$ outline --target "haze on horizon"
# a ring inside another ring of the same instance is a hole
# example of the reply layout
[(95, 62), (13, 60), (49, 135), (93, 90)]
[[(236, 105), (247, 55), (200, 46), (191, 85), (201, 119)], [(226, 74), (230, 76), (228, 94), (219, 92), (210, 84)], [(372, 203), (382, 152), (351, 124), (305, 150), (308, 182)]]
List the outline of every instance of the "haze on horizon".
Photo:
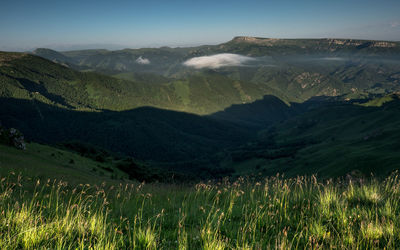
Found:
[(396, 0), (377, 1), (369, 0), (357, 0), (319, 1), (315, 0), (297, 1), (293, 0), (279, 1), (259, 1), (255, 0), (245, 1), (214, 1), (208, 0), (195, 2), (150, 0), (146, 1), (84, 1), (21, 0), (3, 2), (0, 11), (0, 50), (13, 51), (23, 51), (41, 47), (64, 50), (98, 48), (113, 49), (168, 46), (189, 46), (205, 44), (215, 44), (225, 42), (236, 36), (250, 36), (280, 38), (344, 38), (400, 41), (400, 1)]

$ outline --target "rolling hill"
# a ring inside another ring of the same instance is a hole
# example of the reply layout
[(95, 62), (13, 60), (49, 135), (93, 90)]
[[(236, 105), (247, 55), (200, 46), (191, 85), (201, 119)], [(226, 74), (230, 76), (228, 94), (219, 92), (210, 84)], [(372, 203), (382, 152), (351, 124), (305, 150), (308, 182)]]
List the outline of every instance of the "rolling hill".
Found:
[(66, 181), (71, 184), (89, 183), (93, 184), (102, 181), (115, 181), (123, 179), (128, 180), (128, 175), (115, 167), (108, 162), (99, 162), (89, 158), (83, 157), (76, 153), (58, 148), (53, 147), (36, 143), (30, 143), (24, 151), (11, 147), (0, 144), (0, 175), (7, 176), (12, 172), (16, 175), (21, 175), (32, 178), (46, 180), (50, 178), (60, 180)]
[[(372, 173), (378, 176), (385, 176), (400, 167), (400, 99), (398, 94), (393, 94), (386, 97), (378, 98), (363, 104), (339, 102), (333, 102), (322, 107), (311, 109), (296, 117), (277, 124), (261, 132), (257, 140), (229, 152), (221, 162), (221, 166), (230, 166), (237, 170), (238, 175), (249, 173), (261, 173), (266, 176), (279, 172), (283, 172), (288, 176), (294, 176), (304, 174), (317, 174), (322, 177), (336, 177), (348, 174), (359, 175), (368, 175)], [(383, 104), (378, 101), (382, 99), (387, 100)]]
[[(91, 144), (122, 155), (132, 157), (164, 170), (190, 174), (197, 173), (203, 177), (260, 173), (267, 176), (282, 171), (292, 176), (307, 173), (318, 173), (323, 176), (338, 176), (354, 171), (362, 173), (375, 172), (387, 173), (398, 167), (399, 104), (396, 92), (400, 90), (400, 47), (398, 42), (353, 40), (347, 39), (276, 39), (237, 37), (230, 41), (219, 45), (182, 48), (125, 49), (116, 51), (93, 50), (60, 52), (37, 48), (32, 54), (0, 52), (0, 119), (6, 126), (19, 128), (30, 140), (53, 145), (77, 141)], [(378, 166), (384, 162), (384, 169)]]
[(0, 52), (0, 96), (5, 97), (30, 100), (34, 99), (42, 102), (60, 107), (79, 110), (113, 110), (117, 111), (133, 109), (139, 107), (148, 106), (200, 114), (210, 114), (227, 108), (233, 104), (252, 102), (268, 94), (273, 94), (273, 90), (264, 85), (238, 81), (214, 72), (196, 72), (186, 78), (158, 84), (149, 84), (145, 82), (137, 82), (119, 79), (101, 74), (90, 72), (80, 72), (34, 55)]

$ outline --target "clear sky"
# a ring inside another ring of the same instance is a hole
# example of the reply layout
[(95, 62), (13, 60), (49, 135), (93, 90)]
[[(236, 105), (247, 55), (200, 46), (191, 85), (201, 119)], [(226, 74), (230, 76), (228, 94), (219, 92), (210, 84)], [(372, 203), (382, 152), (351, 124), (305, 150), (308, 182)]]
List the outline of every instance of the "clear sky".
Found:
[(240, 35), (279, 38), (354, 38), (384, 40), (400, 40), (400, 0), (281, 0), (265, 1), (249, 0), (235, 1), (201, 0), (193, 1), (155, 0), (131, 1), (109, 0), (0, 0), (0, 50), (24, 50), (40, 47), (48, 47), (58, 49), (90, 48), (101, 47), (109, 48), (128, 47), (182, 46), (221, 43)]

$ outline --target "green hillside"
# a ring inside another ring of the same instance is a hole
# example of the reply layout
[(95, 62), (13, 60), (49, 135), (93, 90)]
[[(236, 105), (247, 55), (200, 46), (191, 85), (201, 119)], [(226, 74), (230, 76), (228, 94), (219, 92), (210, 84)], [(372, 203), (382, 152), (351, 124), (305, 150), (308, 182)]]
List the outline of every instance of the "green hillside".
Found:
[(163, 96), (149, 98), (155, 92), (161, 93), (166, 87), (161, 86), (153, 87), (147, 85), (145, 89), (143, 84), (127, 81), (120, 80), (104, 75), (92, 73), (82, 73), (49, 61), (36, 56), (24, 54), (18, 54), (17, 58), (12, 58), (9, 53), (1, 52), (0, 57), (3, 57), (3, 62), (0, 66), (0, 91), (2, 97), (6, 97), (29, 100), (37, 100), (42, 102), (60, 107), (82, 110), (96, 110), (100, 109), (119, 110), (129, 109), (135, 107), (155, 104), (169, 106), (168, 98)]
[(302, 174), (312, 174), (316, 173), (320, 176), (326, 177), (333, 176), (342, 176), (350, 173), (367, 175), (371, 173), (384, 176), (400, 167), (400, 101), (397, 95), (392, 95), (393, 100), (385, 103), (379, 107), (363, 106), (357, 104), (335, 103), (311, 110), (297, 117), (275, 125), (260, 133), (258, 140), (236, 149), (229, 153), (222, 161), (221, 166), (228, 165), (234, 168), (238, 175), (249, 173), (260, 173), (268, 175), (278, 172), (284, 173), (288, 176), (294, 176)]
[[(169, 109), (204, 114), (208, 114), (223, 110), (236, 103), (248, 103), (262, 98), (264, 93), (269, 92), (267, 87), (250, 83), (242, 83), (213, 72), (197, 73), (183, 80), (178, 80), (161, 84), (152, 84), (122, 80), (100, 74), (79, 72), (33, 55), (1, 52), (2, 61), (0, 68), (0, 92), (1, 98), (0, 119), (6, 125), (18, 128), (30, 139), (47, 143), (54, 143), (75, 140), (82, 140), (115, 152), (119, 152), (142, 159), (170, 161), (195, 159), (211, 152), (242, 143), (254, 137), (255, 132), (232, 121), (219, 121), (218, 116), (204, 117), (165, 110)], [(263, 113), (270, 115), (269, 123), (284, 117), (279, 113), (279, 109), (287, 109), (286, 105), (275, 101), (264, 103), (270, 106), (277, 104), (275, 111)], [(147, 107), (149, 106), (163, 108), (164, 110)]]
[(0, 96), (3, 97), (30, 100), (35, 100), (60, 107), (78, 110), (113, 110), (117, 111), (131, 109), (139, 107), (148, 106), (200, 114), (210, 114), (227, 108), (233, 104), (252, 102), (268, 94), (274, 94), (274, 90), (266, 86), (234, 80), (214, 72), (195, 73), (182, 80), (167, 80), (163, 81), (164, 77), (158, 79), (159, 84), (148, 84), (148, 79), (140, 79), (144, 82), (136, 82), (123, 80), (100, 74), (88, 72), (79, 72), (36, 56), (25, 54), (16, 54), (0, 52), (3, 63), (0, 64)]
[(140, 159), (153, 160), (174, 161), (194, 159), (233, 145), (239, 145), (254, 137), (256, 133), (249, 128), (242, 127), (234, 123), (220, 121), (214, 118), (204, 117), (180, 112), (170, 111), (146, 107), (120, 112), (107, 111), (95, 112), (74, 111), (53, 106), (36, 101), (0, 98), (0, 118), (5, 126), (17, 128), (23, 132), (27, 138), (46, 143), (67, 142), (73, 140), (83, 141), (116, 152), (120, 152)]
[(56, 63), (59, 63), (67, 67), (75, 67), (77, 62), (69, 57), (66, 56), (61, 53), (54, 50), (43, 48), (36, 48), (32, 53), (32, 54), (37, 55), (41, 57), (45, 58), (52, 61)]
[(89, 183), (93, 184), (97, 183), (115, 181), (128, 180), (128, 175), (115, 167), (111, 162), (100, 162), (89, 158), (83, 157), (76, 153), (69, 151), (35, 143), (28, 143), (26, 150), (22, 150), (12, 147), (0, 144), (0, 176), (8, 176), (11, 172), (35, 179), (40, 179), (45, 180), (49, 179), (54, 179), (66, 181), (72, 184)]

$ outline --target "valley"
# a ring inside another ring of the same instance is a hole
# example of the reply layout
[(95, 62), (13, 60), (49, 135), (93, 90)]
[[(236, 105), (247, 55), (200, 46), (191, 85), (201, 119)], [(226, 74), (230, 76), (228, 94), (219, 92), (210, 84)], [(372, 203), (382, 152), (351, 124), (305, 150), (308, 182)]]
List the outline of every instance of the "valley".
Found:
[[(250, 174), (265, 176), (283, 173), (292, 176), (318, 173), (322, 176), (342, 176), (349, 173), (386, 175), (398, 167), (398, 139), (400, 135), (398, 115), (398, 92), (400, 88), (400, 44), (395, 42), (335, 39), (270, 39), (246, 37), (236, 37), (231, 41), (218, 45), (181, 48), (127, 49), (115, 51), (93, 50), (59, 52), (46, 49), (38, 49), (31, 53), (0, 52), (0, 120), (7, 127), (16, 127), (30, 140), (55, 146), (73, 142), (86, 143), (106, 150), (116, 155), (132, 158), (162, 171), (169, 171), (202, 178), (219, 178), (225, 175), (238, 176)], [(385, 161), (385, 171), (378, 165)]]

